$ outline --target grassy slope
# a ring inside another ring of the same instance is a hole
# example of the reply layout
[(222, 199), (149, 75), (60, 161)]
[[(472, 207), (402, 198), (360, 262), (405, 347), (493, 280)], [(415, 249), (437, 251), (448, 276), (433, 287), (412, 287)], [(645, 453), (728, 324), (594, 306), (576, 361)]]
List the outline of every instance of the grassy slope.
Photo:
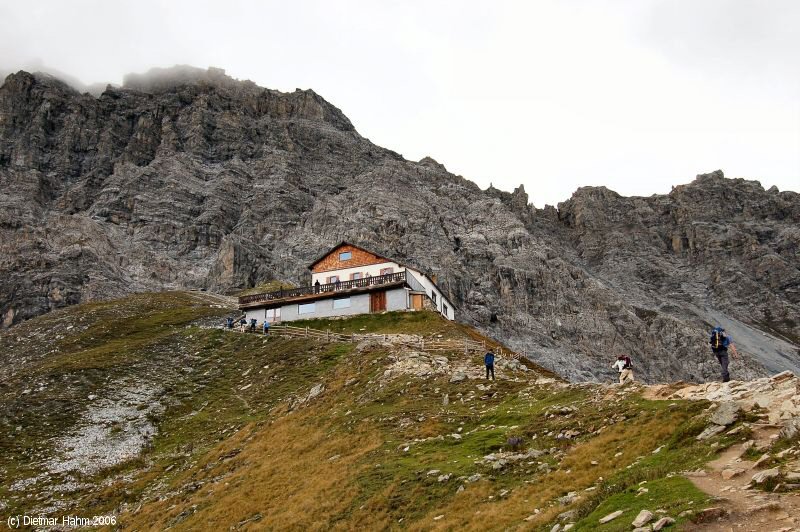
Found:
[[(560, 512), (575, 509), (580, 530), (596, 530), (597, 518), (619, 508), (626, 513), (603, 530), (627, 530), (639, 507), (662, 508), (675, 518), (680, 511), (701, 505), (705, 497), (680, 477), (667, 477), (671, 472), (697, 466), (714, 456), (714, 449), (692, 437), (705, 427), (698, 417), (705, 405), (643, 401), (637, 394), (619, 394), (597, 386), (532, 385), (528, 373), (515, 380), (500, 380), (487, 392), (472, 380), (450, 384), (448, 376), (383, 378), (392, 348), (379, 345), (328, 344), (239, 334), (198, 326), (198, 317), (218, 321), (227, 311), (201, 302), (191, 294), (167, 293), (70, 308), (26, 323), (0, 335), (0, 352), (18, 371), (0, 388), (2, 413), (9, 426), (24, 426), (25, 431), (0, 435), (0, 498), (12, 513), (22, 513), (52, 497), (46, 488), (65, 478), (42, 480), (24, 492), (8, 490), (13, 481), (36, 474), (39, 461), (53, 452), (49, 437), (78, 420), (89, 392), (101, 395), (121, 376), (157, 382), (165, 388), (165, 410), (156, 420), (159, 432), (142, 457), (85, 479), (98, 486), (65, 493), (65, 511), (78, 509), (85, 515), (121, 510), (120, 522), (130, 529), (249, 527), (332, 528), (491, 529), (548, 527)], [(472, 331), (428, 313), (389, 314), (307, 324), (340, 331), (398, 332), (459, 337)], [(496, 470), (475, 460), (503, 448), (511, 435), (524, 437), (527, 446), (554, 452)], [(570, 491), (580, 491), (582, 499), (565, 507), (554, 500)], [(321, 396), (299, 403), (318, 382), (326, 386)], [(570, 405), (578, 410), (564, 415), (550, 413), (549, 408)], [(47, 389), (22, 395), (19, 390), (32, 382)], [(575, 439), (556, 439), (567, 428), (581, 432)], [(481, 472), (481, 481), (466, 482), (464, 477)], [(440, 483), (436, 477), (447, 472), (452, 478)], [(650, 492), (637, 496), (640, 481)], [(445, 354), (452, 359), (462, 359), (463, 353)], [(54, 331), (64, 334), (53, 342)], [(480, 366), (480, 355), (470, 361)]]

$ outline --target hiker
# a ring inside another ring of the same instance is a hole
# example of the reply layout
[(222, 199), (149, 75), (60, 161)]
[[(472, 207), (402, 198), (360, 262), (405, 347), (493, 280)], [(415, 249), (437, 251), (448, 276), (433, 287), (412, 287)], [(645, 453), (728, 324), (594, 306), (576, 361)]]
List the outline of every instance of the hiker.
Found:
[(263, 325), (263, 333), (264, 335), (268, 335), (269, 333), (270, 324), (268, 320), (265, 319)]
[(240, 326), (240, 332), (244, 333), (245, 332), (246, 332), (247, 321), (245, 317), (243, 316), (240, 320), (239, 322)]
[(315, 293), (319, 293), (320, 291), (320, 287), (321, 285), (319, 280), (317, 280), (314, 284), (314, 291)]
[(628, 380), (635, 383), (632, 367), (631, 359), (627, 355), (619, 354), (616, 361), (612, 366), (612, 367), (617, 369), (619, 373), (619, 384), (625, 384)]
[(251, 332), (255, 332), (257, 323), (257, 319), (253, 318), (251, 318), (250, 321), (250, 328)]
[(713, 352), (717, 359), (721, 368), (722, 382), (730, 382), (730, 376), (728, 368), (729, 364), (728, 349), (730, 349), (733, 356), (737, 355), (736, 349), (729, 336), (725, 334), (725, 330), (717, 325), (712, 329), (709, 342)]
[(227, 319), (226, 317), (226, 324), (228, 329), (233, 329), (234, 324), (234, 320), (232, 317), (228, 317)]
[(495, 357), (494, 352), (490, 351), (485, 354), (484, 361), (486, 369), (486, 378), (488, 381), (491, 372), (491, 379), (495, 381), (494, 364)]

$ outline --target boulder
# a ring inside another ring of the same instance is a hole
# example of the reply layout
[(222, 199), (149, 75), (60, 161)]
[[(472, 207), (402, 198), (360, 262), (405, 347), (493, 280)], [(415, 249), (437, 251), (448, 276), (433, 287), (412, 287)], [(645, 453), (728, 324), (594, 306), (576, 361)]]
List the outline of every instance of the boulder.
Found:
[(727, 401), (720, 403), (719, 407), (715, 410), (710, 419), (711, 422), (717, 425), (726, 426), (733, 424), (737, 419), (741, 409), (737, 403), (733, 401)]
[(779, 437), (785, 439), (792, 439), (796, 437), (800, 434), (800, 417), (795, 417), (790, 420), (786, 422), (784, 426), (779, 433)]
[(631, 524), (636, 528), (642, 527), (648, 523), (653, 519), (654, 515), (651, 511), (645, 509), (640, 511), (640, 512)]
[(776, 478), (780, 476), (780, 470), (777, 468), (772, 468), (761, 471), (753, 475), (752, 480), (753, 483), (758, 485), (763, 483), (770, 479)]

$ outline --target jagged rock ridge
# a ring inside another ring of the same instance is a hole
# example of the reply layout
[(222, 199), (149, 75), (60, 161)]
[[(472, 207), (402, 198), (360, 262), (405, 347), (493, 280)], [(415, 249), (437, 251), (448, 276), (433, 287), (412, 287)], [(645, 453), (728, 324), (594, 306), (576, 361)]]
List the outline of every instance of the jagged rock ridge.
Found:
[(534, 209), (522, 185), (512, 193), (480, 188), (429, 158), (414, 163), (361, 137), (341, 111), (310, 90), (282, 93), (228, 78), (221, 70), (182, 69), (128, 77), (122, 88), (109, 87), (98, 97), (79, 93), (52, 77), (21, 72), (9, 76), (0, 89), (0, 278), (0, 318), (5, 326), (64, 305), (137, 291), (196, 287), (225, 291), (273, 278), (304, 282), (306, 263), (343, 237), (437, 273), (440, 285), (458, 305), (460, 318), (529, 353), (534, 359), (572, 379), (612, 377), (608, 357), (619, 350), (632, 354), (640, 377), (650, 380), (705, 379), (716, 375), (715, 362), (704, 345), (707, 326), (718, 321), (728, 327), (748, 357), (733, 369), (737, 379), (785, 369), (799, 370), (800, 200), (795, 192), (764, 191), (758, 182), (727, 179), (719, 172), (703, 175), (663, 196), (625, 198), (605, 188), (582, 188), (557, 208)]

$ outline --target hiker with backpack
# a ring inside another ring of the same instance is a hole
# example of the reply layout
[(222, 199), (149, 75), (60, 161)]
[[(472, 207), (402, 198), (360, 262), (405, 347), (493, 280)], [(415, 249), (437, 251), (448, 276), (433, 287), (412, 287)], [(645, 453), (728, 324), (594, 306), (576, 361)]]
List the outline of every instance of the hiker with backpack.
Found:
[(239, 321), (240, 328), (240, 332), (244, 333), (246, 332), (247, 322), (246, 318), (243, 315)]
[(484, 361), (486, 369), (486, 378), (488, 381), (491, 372), (491, 379), (495, 381), (494, 364), (495, 357), (494, 352), (490, 351), (485, 354)]
[(250, 321), (250, 330), (251, 332), (255, 332), (257, 323), (257, 319), (255, 318), (251, 318)]
[(632, 365), (630, 357), (626, 355), (619, 354), (615, 363), (611, 366), (619, 371), (619, 384), (625, 384), (629, 380), (631, 382), (635, 382), (634, 376), (632, 370)]
[(263, 333), (264, 335), (268, 335), (269, 333), (270, 324), (268, 320), (265, 319), (263, 325)]
[(234, 318), (230, 317), (227, 317), (226, 320), (226, 325), (228, 329), (233, 329), (234, 325)]
[(730, 382), (730, 376), (728, 368), (729, 364), (728, 350), (730, 349), (732, 355), (736, 357), (736, 349), (730, 338), (722, 327), (717, 326), (712, 329), (709, 341), (713, 352), (720, 364), (721, 370), (722, 382)]

